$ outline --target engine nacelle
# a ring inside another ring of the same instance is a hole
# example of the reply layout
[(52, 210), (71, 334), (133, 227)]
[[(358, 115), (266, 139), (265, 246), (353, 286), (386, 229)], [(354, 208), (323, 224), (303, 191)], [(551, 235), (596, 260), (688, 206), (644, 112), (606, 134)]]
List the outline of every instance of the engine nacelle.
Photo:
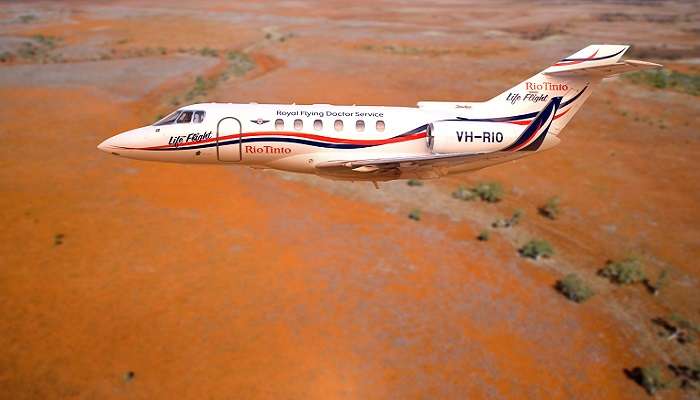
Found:
[(506, 147), (517, 139), (527, 126), (498, 122), (447, 121), (439, 121), (431, 124), (428, 134), (428, 146), (434, 153), (479, 153), (496, 151)]

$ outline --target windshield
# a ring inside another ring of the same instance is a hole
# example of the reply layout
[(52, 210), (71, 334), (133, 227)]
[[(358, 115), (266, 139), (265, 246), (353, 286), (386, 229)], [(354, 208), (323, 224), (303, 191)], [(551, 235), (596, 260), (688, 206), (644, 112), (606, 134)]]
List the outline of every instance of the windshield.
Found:
[(180, 113), (180, 111), (179, 110), (174, 112), (155, 123), (154, 122), (154, 126), (157, 126), (171, 124), (175, 122)]
[(159, 126), (172, 124), (177, 123), (177, 124), (192, 123), (200, 123), (204, 121), (205, 113), (204, 111), (178, 110), (169, 115), (153, 124), (155, 126)]

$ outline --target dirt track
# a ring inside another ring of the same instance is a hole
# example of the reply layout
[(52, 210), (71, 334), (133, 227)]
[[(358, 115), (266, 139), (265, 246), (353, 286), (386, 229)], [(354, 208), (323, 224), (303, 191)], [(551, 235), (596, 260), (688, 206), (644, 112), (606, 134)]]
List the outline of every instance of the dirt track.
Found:
[[(396, 181), (377, 191), (370, 185), (332, 182), (310, 177), (232, 168), (141, 163), (109, 156), (94, 149), (97, 143), (115, 133), (148, 123), (184, 99), (196, 75), (220, 76), (227, 51), (247, 49), (257, 68), (222, 81), (196, 101), (317, 103), (414, 105), (417, 100), (479, 100), (489, 98), (567, 54), (594, 42), (693, 46), (697, 41), (697, 5), (665, 2), (662, 7), (629, 5), (465, 5), (373, 2), (346, 8), (334, 3), (204, 4), (141, 6), (133, 1), (112, 5), (9, 3), (0, 9), (0, 36), (30, 40), (36, 34), (60, 37), (54, 48), (45, 48), (48, 64), (20, 58), (0, 65), (0, 210), (0, 392), (14, 398), (640, 398), (645, 394), (622, 370), (647, 364), (688, 363), (700, 358), (697, 343), (681, 346), (658, 337), (650, 319), (675, 312), (700, 322), (697, 260), (700, 254), (697, 97), (611, 79), (600, 86), (564, 133), (562, 145), (548, 153), (476, 173), (427, 183), (418, 189)], [(659, 296), (650, 296), (641, 285), (619, 289), (594, 275), (606, 259), (638, 254), (652, 277), (665, 268), (672, 279)], [(484, 180), (500, 180), (508, 193), (499, 205), (454, 200), (449, 193), (461, 184), (471, 185)], [(590, 281), (599, 294), (583, 305), (569, 302), (552, 289), (555, 280), (572, 271)], [(548, 239), (558, 252), (552, 260), (533, 262), (517, 257), (517, 247), (534, 236)], [(497, 218), (509, 215), (518, 207), (526, 211), (525, 221), (515, 229), (495, 231), (489, 243), (476, 242), (475, 235)], [(554, 223), (537, 215), (536, 207), (555, 194), (561, 197), (563, 216)], [(675, 389), (663, 393), (663, 398), (690, 398), (698, 393)], [(696, 72), (698, 68), (682, 60), (655, 60)], [(424, 210), (420, 223), (405, 218), (413, 207)], [(202, 48), (216, 49), (217, 56), (201, 55)]]

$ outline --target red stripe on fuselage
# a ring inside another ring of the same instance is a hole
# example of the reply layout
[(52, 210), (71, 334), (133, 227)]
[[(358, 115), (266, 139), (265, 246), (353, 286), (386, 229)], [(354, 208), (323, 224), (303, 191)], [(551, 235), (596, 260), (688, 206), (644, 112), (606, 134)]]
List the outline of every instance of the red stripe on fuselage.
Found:
[(185, 149), (189, 146), (199, 145), (218, 141), (222, 141), (239, 138), (267, 136), (296, 137), (320, 141), (320, 142), (344, 144), (370, 145), (379, 145), (395, 143), (423, 138), (427, 135), (425, 131), (415, 133), (410, 135), (393, 137), (385, 139), (371, 140), (357, 140), (341, 138), (328, 137), (319, 135), (295, 132), (275, 131), (262, 131), (260, 132), (250, 132), (223, 136), (211, 138), (199, 141), (190, 142), (183, 144), (171, 144), (155, 146), (143, 148), (125, 148), (132, 150), (156, 150), (170, 148), (181, 148)]

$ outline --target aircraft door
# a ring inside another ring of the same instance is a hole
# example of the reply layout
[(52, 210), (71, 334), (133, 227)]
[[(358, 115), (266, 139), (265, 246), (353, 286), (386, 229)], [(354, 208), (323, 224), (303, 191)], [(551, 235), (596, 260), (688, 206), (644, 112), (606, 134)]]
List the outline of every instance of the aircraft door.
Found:
[(216, 138), (217, 148), (217, 157), (219, 161), (226, 162), (239, 162), (242, 158), (242, 147), (240, 133), (241, 135), (242, 127), (240, 121), (233, 117), (227, 117), (220, 120), (217, 125), (217, 134)]

